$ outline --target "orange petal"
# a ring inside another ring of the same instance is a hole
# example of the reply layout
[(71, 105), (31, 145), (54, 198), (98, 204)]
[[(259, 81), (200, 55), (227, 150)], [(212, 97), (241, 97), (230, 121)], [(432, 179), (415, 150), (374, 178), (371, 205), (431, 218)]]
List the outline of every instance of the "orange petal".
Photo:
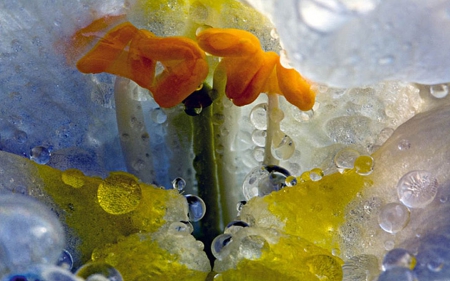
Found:
[(277, 75), (278, 81), (278, 85), (282, 93), (285, 97), (287, 101), (296, 106), (300, 109), (304, 111), (309, 110), (313, 107), (315, 100), (315, 92), (311, 90), (311, 86), (296, 70), (292, 69), (287, 69), (282, 66), (280, 62), (278, 62), (276, 68)]
[(200, 47), (205, 51), (213, 55), (223, 57), (239, 57), (248, 56), (258, 52), (262, 52), (259, 39), (249, 32), (236, 29), (228, 29), (210, 28), (200, 32), (197, 36), (197, 41)]

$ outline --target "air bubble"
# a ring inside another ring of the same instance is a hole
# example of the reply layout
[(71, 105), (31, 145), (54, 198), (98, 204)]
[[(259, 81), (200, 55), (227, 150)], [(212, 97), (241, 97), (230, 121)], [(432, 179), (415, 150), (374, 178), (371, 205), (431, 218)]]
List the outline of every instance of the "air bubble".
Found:
[(188, 235), (192, 233), (194, 229), (192, 224), (189, 222), (183, 221), (179, 221), (181, 222), (174, 222), (170, 224), (168, 232), (171, 234), (176, 235)]
[(308, 122), (312, 119), (314, 115), (314, 111), (313, 110), (303, 111), (297, 108), (298, 107), (293, 107), (292, 110), (292, 116), (296, 121), (301, 122)]
[(255, 128), (259, 130), (267, 130), (267, 122), (268, 118), (267, 115), (268, 107), (267, 103), (263, 103), (259, 104), (254, 107), (253, 108), (250, 113), (250, 119)]
[(260, 147), (256, 147), (253, 151), (253, 156), (256, 161), (261, 162), (264, 160), (265, 151), (264, 148)]
[(374, 164), (374, 160), (371, 156), (365, 155), (359, 157), (355, 160), (354, 167), (355, 169), (357, 174), (365, 176), (371, 174), (373, 171)]
[(167, 114), (160, 108), (155, 108), (151, 113), (151, 117), (154, 122), (158, 124), (163, 124), (167, 119)]
[(73, 262), (73, 258), (69, 251), (65, 250), (63, 250), (63, 251), (57, 262), (57, 266), (59, 266), (65, 269), (70, 270), (72, 269), (74, 261)]
[(389, 203), (382, 207), (378, 217), (378, 222), (380, 227), (386, 232), (395, 234), (402, 230), (409, 222), (410, 213), (408, 209), (404, 205), (397, 203)]
[(78, 276), (83, 278), (87, 280), (91, 279), (92, 276), (101, 275), (99, 276), (105, 277), (110, 281), (123, 281), (123, 279), (120, 273), (117, 269), (110, 265), (106, 263), (102, 262), (90, 262), (85, 264), (77, 270), (75, 274)]
[(216, 259), (221, 260), (227, 255), (224, 252), (225, 247), (232, 242), (232, 235), (228, 234), (219, 234), (212, 242), (211, 247), (212, 253)]
[(405, 151), (409, 149), (410, 149), (411, 145), (409, 141), (405, 139), (401, 140), (398, 144), (398, 149), (401, 151)]
[(182, 178), (180, 177), (176, 177), (172, 182), (172, 187), (177, 190), (181, 193), (185, 188), (187, 184), (186, 185), (186, 181)]
[(291, 187), (297, 185), (297, 178), (294, 176), (288, 176), (286, 179), (285, 183), (287, 187), (288, 186)]
[(50, 159), (51, 155), (49, 149), (43, 146), (37, 146), (33, 148), (32, 147), (30, 155), (30, 159), (39, 164), (43, 164), (43, 165), (48, 163)]
[(239, 247), (239, 253), (244, 259), (249, 260), (256, 260), (260, 258), (263, 250), (268, 251), (270, 247), (268, 242), (262, 236), (256, 235), (248, 235), (241, 240)]
[(416, 263), (416, 258), (408, 251), (404, 249), (398, 248), (394, 249), (393, 249), (387, 253), (386, 254), (382, 262), (382, 266), (383, 270), (388, 270), (397, 267), (401, 267), (406, 268), (411, 270), (415, 267)]
[(252, 134), (252, 140), (254, 144), (260, 147), (264, 147), (265, 145), (265, 144), (267, 133), (265, 130), (254, 130)]
[(85, 182), (84, 177), (85, 177), (83, 173), (79, 170), (73, 169), (69, 169), (62, 172), (61, 177), (63, 182), (68, 185), (74, 188), (80, 188), (84, 186)]
[(294, 154), (295, 150), (295, 144), (293, 140), (287, 135), (281, 135), (281, 137), (274, 137), (271, 147), (271, 152), (274, 158), (278, 160), (286, 160), (288, 159)]
[(16, 130), (14, 133), (14, 137), (17, 142), (22, 144), (26, 142), (28, 138), (28, 136), (25, 131), (20, 130)]
[(191, 222), (196, 222), (202, 219), (206, 212), (206, 206), (203, 200), (199, 197), (195, 195), (187, 194), (189, 195), (185, 195), (185, 197), (188, 203), (188, 207), (189, 211), (188, 215)]
[(384, 248), (388, 251), (392, 250), (392, 248), (393, 250), (395, 246), (395, 242), (391, 240), (388, 240), (384, 242)]
[(243, 190), (244, 196), (248, 201), (252, 198), (257, 196), (261, 197), (271, 193), (271, 192), (279, 190), (285, 186), (285, 181), (286, 177), (290, 176), (290, 173), (286, 170), (278, 166), (260, 166), (251, 170), (244, 179), (243, 186)]
[(440, 84), (436, 85), (431, 85), (430, 88), (430, 93), (433, 97), (441, 99), (441, 98), (445, 98), (448, 94), (449, 92), (448, 85), (446, 84)]
[(309, 176), (312, 181), (319, 181), (323, 178), (324, 174), (322, 170), (319, 168), (315, 168), (310, 171), (309, 172)]
[(128, 174), (117, 172), (118, 173), (113, 173), (100, 184), (97, 191), (97, 196), (99, 204), (107, 213), (116, 215), (129, 213), (137, 208), (142, 198), (142, 193), (140, 185), (138, 183), (136, 178)]
[(417, 171), (412, 171), (404, 175), (399, 181), (397, 186), (397, 190), (398, 196), (401, 202), (406, 206), (410, 208), (424, 208), (433, 201), (437, 193), (438, 189), (438, 183), (435, 177), (429, 171), (415, 170)]
[(248, 227), (250, 226), (245, 222), (240, 220), (236, 220), (231, 222), (227, 225), (225, 230), (224, 233), (232, 235), (236, 233), (243, 228)]
[(334, 158), (334, 162), (339, 171), (339, 172), (343, 173), (344, 171), (349, 169), (353, 169), (355, 161), (360, 155), (360, 153), (354, 149), (346, 148), (337, 152), (337, 153)]

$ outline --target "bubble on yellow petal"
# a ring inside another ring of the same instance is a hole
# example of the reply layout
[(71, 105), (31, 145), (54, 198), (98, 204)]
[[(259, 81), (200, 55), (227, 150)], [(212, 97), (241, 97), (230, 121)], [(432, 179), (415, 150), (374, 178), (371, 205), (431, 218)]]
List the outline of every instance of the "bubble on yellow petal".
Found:
[(359, 175), (368, 175), (372, 173), (374, 164), (374, 160), (372, 157), (367, 155), (362, 155), (364, 156), (360, 156), (355, 160), (354, 167), (356, 171)]
[(63, 182), (68, 185), (74, 188), (79, 188), (83, 187), (85, 183), (84, 178), (84, 173), (79, 170), (73, 169), (69, 169), (65, 171), (64, 171), (61, 176)]
[(113, 173), (99, 185), (97, 196), (100, 206), (108, 213), (116, 215), (128, 213), (136, 209), (140, 202), (142, 197), (142, 193), (141, 188), (134, 176), (125, 173), (117, 172), (118, 173)]

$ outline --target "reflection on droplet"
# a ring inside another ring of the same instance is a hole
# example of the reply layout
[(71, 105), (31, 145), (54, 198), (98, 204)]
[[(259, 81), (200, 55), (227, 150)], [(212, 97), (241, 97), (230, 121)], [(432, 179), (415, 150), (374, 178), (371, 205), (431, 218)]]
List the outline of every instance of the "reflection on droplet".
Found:
[(389, 233), (396, 233), (400, 231), (407, 225), (409, 221), (410, 213), (408, 209), (404, 205), (397, 203), (389, 203), (382, 207), (378, 217), (378, 221), (381, 228), (385, 231)]
[(259, 130), (267, 130), (267, 121), (268, 119), (267, 114), (268, 107), (267, 103), (263, 103), (259, 104), (254, 107), (253, 108), (250, 113), (250, 119), (255, 128)]
[(261, 197), (271, 193), (271, 192), (279, 190), (285, 186), (286, 177), (290, 176), (290, 173), (286, 170), (278, 166), (273, 165), (271, 166), (262, 166), (256, 167), (249, 172), (244, 179), (243, 186), (243, 191), (244, 197), (248, 200), (252, 198), (257, 196)]
[(297, 185), (297, 178), (294, 176), (288, 176), (286, 179), (285, 183), (287, 184), (285, 185), (291, 187)]
[(189, 220), (192, 222), (196, 222), (202, 219), (206, 212), (206, 206), (203, 200), (199, 197), (195, 195), (187, 194), (189, 195), (185, 195), (185, 197), (188, 203), (189, 213), (188, 211)]
[(397, 190), (398, 196), (401, 202), (406, 206), (410, 208), (423, 208), (433, 201), (437, 193), (438, 189), (438, 183), (436, 179), (431, 172), (420, 170), (415, 170), (417, 171), (412, 171), (404, 175), (399, 181), (397, 185)]
[(180, 192), (181, 192), (185, 189), (186, 185), (186, 181), (182, 178), (180, 177), (176, 177), (172, 182), (172, 187)]
[(371, 174), (373, 171), (374, 164), (374, 160), (371, 156), (365, 155), (361, 156), (360, 156), (355, 160), (354, 167), (355, 169), (357, 174), (365, 176)]
[(181, 222), (175, 222), (171, 223), (168, 230), (169, 234), (176, 235), (188, 235), (192, 233), (194, 229), (191, 223), (189, 222), (183, 221), (179, 221)]
[(430, 88), (430, 93), (433, 97), (438, 98), (443, 98), (447, 96), (449, 92), (448, 85), (446, 84), (439, 84), (437, 85), (431, 85)]
[(288, 159), (294, 154), (295, 150), (295, 144), (293, 140), (292, 140), (290, 136), (284, 134), (273, 138), (271, 149), (272, 154), (275, 159), (280, 160), (286, 160)]
[(107, 278), (107, 280), (114, 281), (123, 281), (123, 279), (119, 271), (112, 266), (106, 263), (102, 262), (90, 262), (85, 264), (77, 270), (75, 274), (78, 276), (83, 278), (87, 280), (90, 277), (95, 275), (99, 275), (103, 276)]
[(250, 226), (245, 222), (240, 220), (236, 220), (229, 223), (226, 227), (224, 231), (225, 234), (229, 234), (232, 235), (234, 234), (243, 228), (248, 227)]
[(33, 148), (32, 147), (30, 155), (30, 159), (39, 164), (46, 164), (49, 162), (51, 155), (51, 154), (48, 148), (41, 146), (37, 146)]
[(212, 254), (213, 254), (216, 259), (221, 260), (222, 260), (225, 255), (224, 254), (224, 249), (228, 244), (232, 242), (232, 235), (228, 234), (220, 234), (214, 239), (211, 245)]
[(409, 141), (405, 139), (401, 140), (398, 144), (398, 149), (402, 151), (406, 151), (406, 150), (410, 149), (411, 145)]
[(303, 111), (299, 109), (296, 107), (292, 107), (291, 112), (292, 112), (292, 116), (296, 121), (301, 122), (306, 122), (310, 121), (313, 117), (314, 116), (314, 112), (312, 109), (307, 111)]
[(416, 263), (416, 258), (408, 251), (404, 249), (398, 248), (397, 248), (390, 251), (385, 255), (383, 260), (382, 265), (383, 270), (388, 270), (397, 267), (403, 267), (408, 269), (412, 269), (415, 267)]
[(261, 162), (264, 160), (264, 155), (265, 153), (264, 148), (260, 147), (256, 147), (253, 151), (253, 156), (256, 161)]
[(151, 117), (154, 122), (158, 124), (162, 124), (167, 121), (167, 116), (165, 112), (160, 108), (155, 108), (151, 113)]
[(359, 152), (353, 149), (349, 148), (345, 148), (337, 152), (334, 158), (334, 162), (340, 173), (348, 169), (352, 169), (354, 166), (355, 160), (360, 156)]
[(324, 174), (324, 172), (319, 168), (314, 168), (310, 171), (309, 172), (309, 176), (312, 181), (319, 181), (323, 178)]
[(84, 176), (83, 172), (80, 171), (75, 169), (69, 169), (64, 171), (61, 175), (62, 181), (66, 184), (74, 188), (79, 188), (83, 187), (85, 183)]
[(73, 260), (72, 256), (67, 250), (63, 250), (63, 251), (57, 262), (57, 265), (64, 268), (68, 270), (71, 270), (73, 266)]
[(264, 147), (265, 146), (265, 142), (267, 134), (268, 133), (264, 130), (254, 130), (252, 134), (252, 140), (254, 144), (260, 147)]
[(25, 143), (27, 141), (28, 137), (28, 136), (25, 131), (20, 130), (16, 130), (14, 133), (14, 137), (18, 143)]
[(242, 239), (240, 244), (239, 247), (239, 252), (241, 256), (245, 259), (250, 260), (256, 260), (260, 258), (263, 250), (268, 251), (270, 247), (268, 242), (262, 236), (258, 235), (248, 235)]

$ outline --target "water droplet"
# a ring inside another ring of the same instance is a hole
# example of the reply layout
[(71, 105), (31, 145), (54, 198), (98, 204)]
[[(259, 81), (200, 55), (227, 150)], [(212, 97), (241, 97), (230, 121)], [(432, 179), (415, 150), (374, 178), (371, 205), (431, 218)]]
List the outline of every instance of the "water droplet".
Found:
[(227, 225), (225, 230), (224, 233), (226, 234), (230, 234), (232, 235), (236, 233), (243, 228), (248, 227), (250, 226), (245, 222), (240, 220), (236, 220), (231, 222)]
[(254, 130), (252, 134), (252, 140), (254, 144), (260, 147), (264, 147), (265, 146), (265, 142), (267, 134), (268, 133), (264, 130)]
[(433, 201), (437, 193), (438, 189), (438, 183), (436, 178), (429, 171), (415, 170), (417, 171), (412, 171), (404, 175), (399, 181), (397, 185), (397, 190), (398, 196), (401, 202), (406, 206), (410, 208), (423, 208)]
[(188, 214), (190, 222), (196, 222), (202, 219), (206, 212), (206, 206), (203, 200), (199, 197), (195, 195), (187, 194), (189, 195), (185, 195), (185, 197), (188, 203), (189, 210)]
[(80, 171), (75, 169), (68, 169), (63, 172), (61, 176), (64, 183), (74, 188), (79, 188), (83, 187), (85, 183), (84, 176), (83, 172)]
[(380, 227), (385, 231), (389, 233), (393, 233), (394, 234), (400, 231), (407, 225), (409, 221), (410, 213), (408, 209), (403, 205), (399, 203), (389, 203), (382, 207), (378, 217), (378, 222)]
[(408, 269), (412, 269), (415, 267), (416, 263), (416, 258), (408, 251), (404, 249), (398, 248), (394, 249), (393, 249), (387, 253), (384, 257), (382, 262), (382, 266), (383, 270), (388, 270), (397, 267), (403, 267)]
[(32, 160), (39, 164), (46, 164), (49, 162), (51, 155), (51, 154), (48, 148), (41, 146), (37, 146), (31, 149), (30, 158)]
[(293, 116), (295, 120), (299, 122), (306, 122), (310, 121), (313, 117), (314, 116), (314, 112), (312, 109), (307, 111), (303, 111), (299, 109), (296, 107), (292, 107), (292, 118)]
[(145, 167), (146, 166), (144, 161), (141, 159), (135, 159), (137, 160), (133, 161), (131, 166), (133, 170), (140, 172), (138, 171), (142, 171)]
[(385, 250), (389, 251), (393, 249), (394, 249), (395, 245), (395, 242), (391, 240), (388, 240), (384, 242), (384, 246)]
[(309, 177), (311, 180), (312, 181), (320, 181), (322, 179), (324, 175), (323, 171), (319, 168), (315, 168), (310, 171), (309, 172)]
[(405, 151), (409, 149), (410, 149), (411, 145), (409, 141), (405, 139), (401, 140), (398, 144), (398, 149), (401, 151)]
[(184, 190), (186, 186), (186, 182), (183, 178), (179, 177), (177, 177), (172, 181), (172, 185), (173, 189), (175, 189), (179, 191), (180, 193)]
[(346, 170), (351, 169), (353, 169), (355, 161), (360, 155), (361, 154), (357, 151), (353, 149), (347, 148), (341, 149), (343, 150), (338, 151), (334, 158), (334, 162), (336, 166), (341, 173)]
[(88, 262), (82, 266), (77, 270), (75, 274), (80, 277), (85, 278), (83, 279), (89, 280), (91, 276), (100, 275), (105, 277), (110, 281), (123, 281), (123, 279), (119, 271), (112, 266), (106, 263), (102, 262)]
[(270, 247), (268, 242), (262, 236), (256, 235), (248, 235), (243, 238), (240, 242), (239, 249), (239, 253), (244, 259), (251, 260), (256, 260), (260, 258), (263, 250), (268, 252)]
[(67, 250), (63, 250), (63, 251), (57, 262), (57, 266), (63, 267), (64, 268), (68, 270), (71, 270), (73, 266), (73, 258), (71, 254)]
[(407, 281), (416, 281), (417, 279), (415, 273), (410, 270), (406, 268), (398, 267), (396, 267), (381, 273), (377, 280), (380, 281), (400, 281), (398, 280)]
[(20, 130), (16, 130), (14, 133), (14, 138), (17, 142), (22, 144), (26, 142), (28, 138), (28, 136), (25, 131)]
[(277, 32), (276, 28), (272, 28), (270, 32), (271, 37), (274, 39), (279, 39), (279, 36)]
[(228, 244), (229, 245), (232, 241), (232, 235), (228, 234), (219, 234), (212, 242), (211, 247), (212, 253), (216, 259), (221, 260), (226, 256), (226, 254), (224, 250)]
[(109, 175), (99, 186), (97, 192), (97, 196), (99, 204), (107, 213), (116, 215), (129, 213), (130, 212), (137, 208), (142, 198), (142, 193), (140, 185), (138, 183), (136, 178), (132, 175), (120, 172), (116, 172)]
[(293, 140), (287, 135), (283, 134), (279, 134), (279, 135), (273, 138), (271, 149), (271, 152), (274, 158), (278, 160), (286, 160), (288, 159), (294, 154), (295, 150), (295, 144)]
[(441, 196), (439, 199), (441, 203), (446, 203), (448, 201), (448, 197), (446, 196)]
[(373, 171), (374, 164), (374, 160), (371, 156), (365, 155), (361, 156), (360, 156), (355, 160), (354, 167), (355, 169), (357, 174), (365, 176), (371, 174)]
[(297, 178), (294, 176), (288, 176), (286, 179), (285, 183), (287, 187), (288, 186), (291, 187), (297, 185)]
[(382, 129), (379, 135), (378, 136), (377, 140), (377, 144), (381, 145), (393, 134), (394, 130), (395, 129), (387, 127), (383, 129)]
[(257, 196), (261, 197), (271, 193), (271, 192), (279, 190), (285, 186), (285, 181), (286, 177), (290, 176), (288, 171), (278, 166), (260, 166), (253, 169), (248, 173), (244, 179), (243, 185), (243, 189), (244, 197), (248, 200), (252, 198)]
[(439, 99), (443, 98), (447, 96), (449, 91), (448, 86), (447, 84), (439, 84), (437, 85), (431, 85), (430, 88), (430, 94), (434, 97)]
[(284, 114), (283, 110), (282, 110), (279, 108), (274, 108), (270, 113), (270, 115), (269, 116), (272, 121), (275, 122), (279, 123), (280, 122), (283, 120), (285, 115)]
[(155, 108), (151, 113), (151, 117), (154, 122), (158, 124), (163, 124), (167, 119), (167, 114), (160, 108)]
[(264, 148), (260, 147), (256, 147), (253, 151), (253, 156), (256, 161), (261, 162), (264, 160), (265, 151)]
[(441, 271), (444, 265), (444, 261), (440, 258), (437, 258), (437, 259), (429, 261), (427, 264), (427, 268), (431, 271), (433, 272), (437, 272)]
[(185, 113), (191, 116), (196, 116), (200, 115), (203, 109), (203, 106), (199, 104), (200, 105), (194, 106), (196, 107), (191, 107), (185, 106), (185, 110), (184, 108)]
[(267, 119), (268, 121), (267, 113), (268, 107), (267, 103), (263, 103), (259, 104), (254, 107), (253, 108), (250, 113), (250, 119), (255, 128), (259, 130), (267, 130)]
[(171, 223), (168, 230), (169, 234), (178, 235), (188, 235), (192, 233), (194, 229), (192, 224), (189, 222), (183, 221), (179, 221), (181, 222), (175, 222)]

